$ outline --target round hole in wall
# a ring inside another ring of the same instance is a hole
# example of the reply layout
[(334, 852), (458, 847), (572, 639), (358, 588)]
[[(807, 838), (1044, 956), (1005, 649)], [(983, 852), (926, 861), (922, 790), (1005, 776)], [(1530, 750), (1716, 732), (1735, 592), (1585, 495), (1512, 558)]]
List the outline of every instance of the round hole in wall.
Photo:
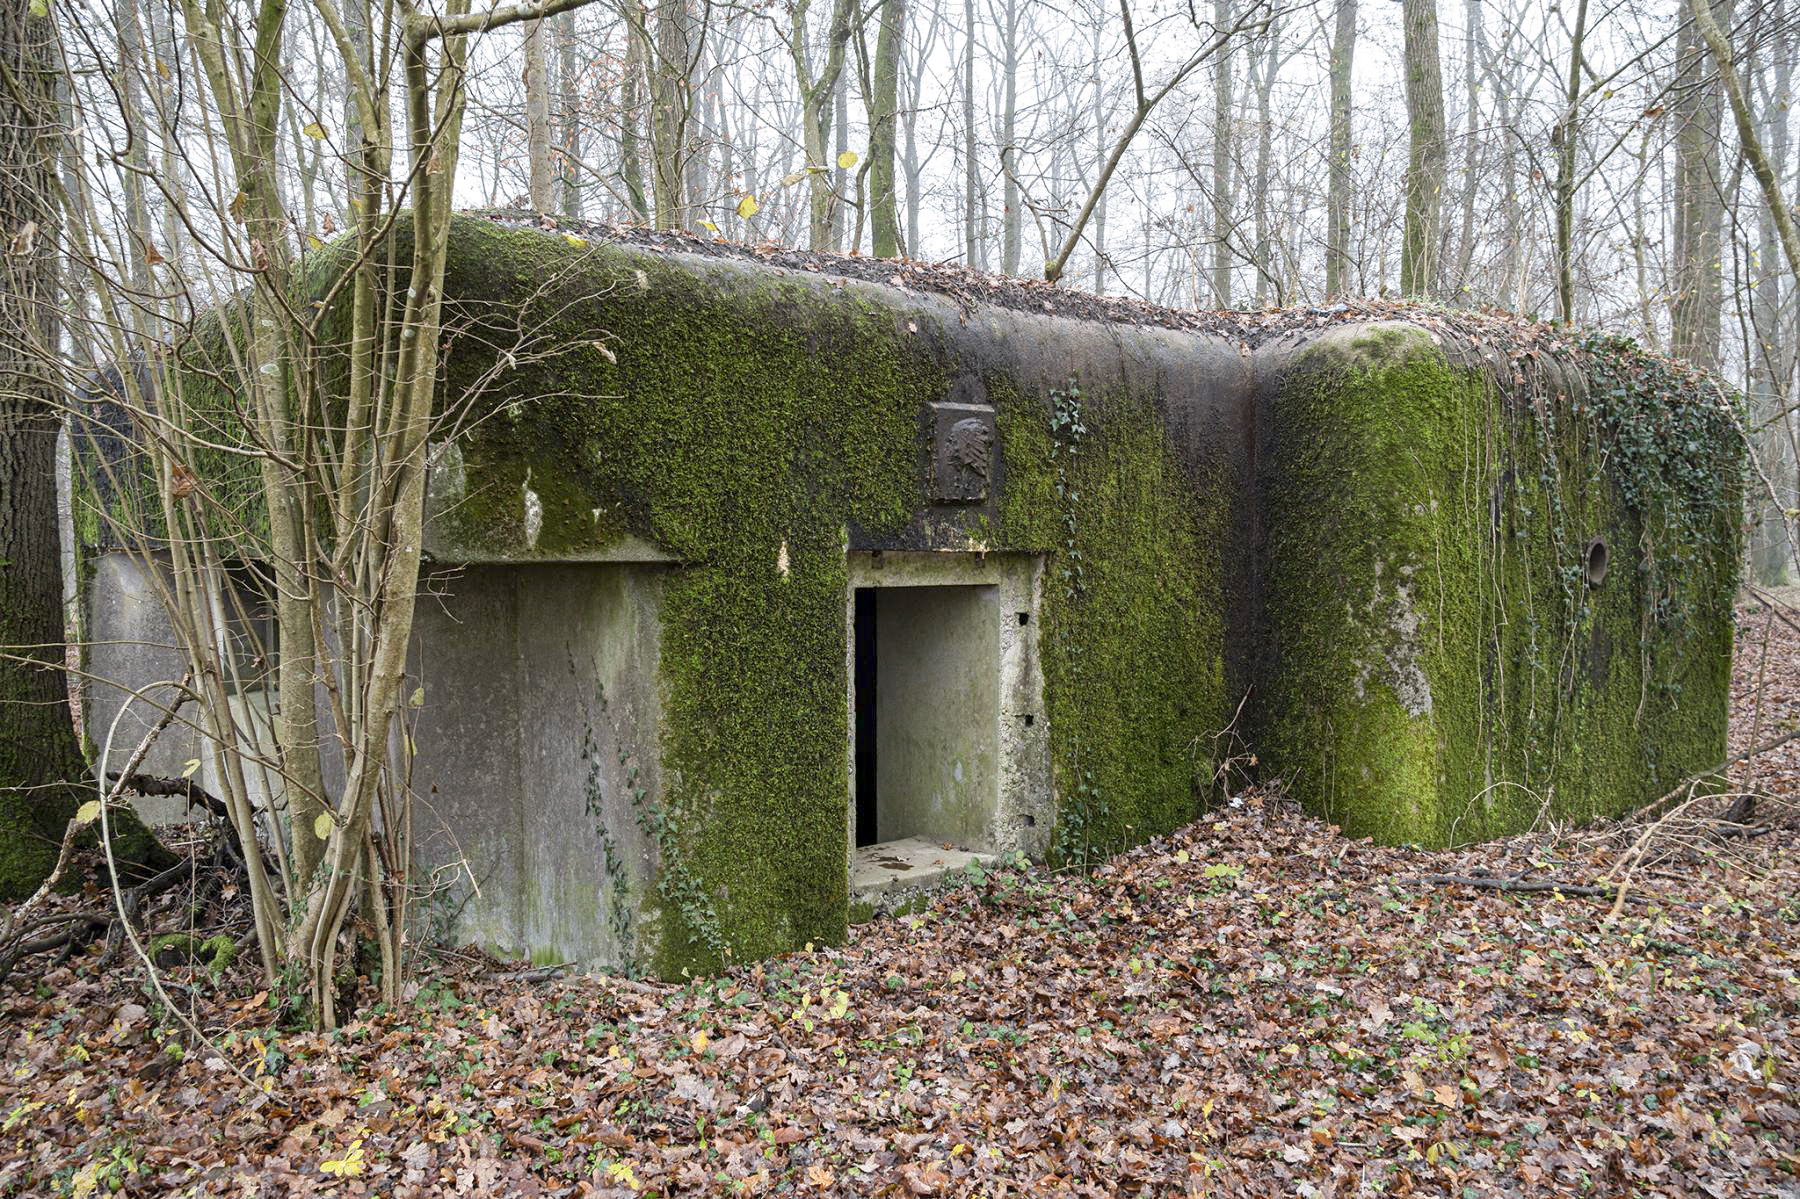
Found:
[(1591, 540), (1586, 549), (1584, 571), (1587, 584), (1591, 587), (1598, 587), (1604, 582), (1609, 564), (1609, 551), (1605, 540), (1599, 536)]

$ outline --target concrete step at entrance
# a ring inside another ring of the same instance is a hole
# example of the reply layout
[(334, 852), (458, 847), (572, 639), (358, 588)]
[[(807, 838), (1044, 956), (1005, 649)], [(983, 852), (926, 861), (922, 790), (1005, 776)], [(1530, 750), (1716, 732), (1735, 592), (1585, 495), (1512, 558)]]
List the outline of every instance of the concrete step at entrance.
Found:
[(938, 885), (961, 873), (973, 862), (989, 867), (999, 859), (997, 855), (946, 847), (941, 843), (915, 837), (861, 847), (855, 850), (850, 869), (850, 891), (853, 902), (873, 902), (894, 892), (919, 890)]

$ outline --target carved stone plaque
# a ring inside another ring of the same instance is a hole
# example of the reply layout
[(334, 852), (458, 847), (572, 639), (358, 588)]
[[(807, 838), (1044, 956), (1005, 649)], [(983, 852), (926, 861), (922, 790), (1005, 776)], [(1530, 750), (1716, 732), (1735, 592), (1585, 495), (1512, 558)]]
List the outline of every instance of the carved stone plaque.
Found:
[(989, 499), (996, 447), (994, 409), (985, 405), (944, 402), (930, 405), (933, 436), (932, 446), (933, 495), (936, 502), (950, 504), (980, 504)]

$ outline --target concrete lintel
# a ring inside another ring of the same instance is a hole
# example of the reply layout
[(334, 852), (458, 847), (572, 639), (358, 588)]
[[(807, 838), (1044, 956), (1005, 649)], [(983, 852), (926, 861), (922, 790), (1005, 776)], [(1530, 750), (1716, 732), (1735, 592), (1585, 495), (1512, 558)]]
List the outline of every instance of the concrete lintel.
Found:
[(680, 564), (682, 560), (646, 540), (626, 534), (601, 547), (546, 554), (532, 552), (515, 554), (484, 552), (465, 552), (457, 547), (433, 545), (431, 537), (427, 536), (427, 551), (439, 561), (471, 565), (504, 565), (550, 563), (584, 563), (638, 565)]
[(853, 551), (846, 556), (849, 588), (974, 585), (1001, 585), (1013, 577), (1020, 564), (1034, 561), (1037, 555), (1015, 552), (981, 552), (964, 548), (952, 550)]

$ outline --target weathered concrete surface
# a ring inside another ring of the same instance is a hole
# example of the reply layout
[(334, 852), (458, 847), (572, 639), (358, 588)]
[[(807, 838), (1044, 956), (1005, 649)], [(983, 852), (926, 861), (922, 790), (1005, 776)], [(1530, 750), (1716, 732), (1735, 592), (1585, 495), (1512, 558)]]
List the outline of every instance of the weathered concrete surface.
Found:
[[(595, 560), (652, 553), (671, 561), (656, 682), (663, 705), (661, 780), (647, 801), (660, 829), (655, 902), (663, 970), (843, 935), (850, 845), (848, 606), (864, 554), (1029, 563), (1024, 573), (986, 581), (1015, 593), (1000, 601), (997, 766), (964, 764), (1001, 798), (944, 834), (997, 849), (1088, 855), (1179, 824), (1199, 809), (1213, 772), (1211, 731), (1225, 726), (1246, 675), (1247, 592), (1252, 419), (1249, 362), (1229, 343), (1164, 328), (1111, 327), (725, 258), (663, 253), (475, 223), (459, 228), (448, 287), (454, 312), (490, 352), (523, 326), (568, 352), (521, 363), (486, 400), (496, 410), (454, 447), (434, 448), (428, 543), (442, 557), (495, 564)], [(480, 375), (473, 352), (451, 355), (453, 395)], [(1099, 797), (1059, 851), (1055, 827), (1090, 797)]]
[(1741, 450), (1722, 398), (1702, 386), (1661, 396), (1607, 374), (1625, 353), (1593, 354), (1585, 372), (1570, 358), (1504, 356), (1504, 345), (1462, 347), (1412, 323), (1349, 324), (1266, 346), (1260, 353), (1258, 687), (1252, 705), (1255, 747), (1303, 800), (1354, 834), (1446, 845), (1517, 831), (1545, 817), (1572, 822), (1621, 814), (1723, 760), (1739, 538)]
[[(443, 576), (420, 609), (417, 665), (426, 701), (416, 714), (423, 860), (439, 884), (425, 924), (522, 955), (679, 972), (842, 936), (852, 903), (853, 604), (857, 588), (893, 589), (885, 641), (920, 647), (882, 666), (891, 735), (918, 747), (900, 760), (896, 832), (970, 851), (1088, 860), (1179, 825), (1209, 800), (1225, 756), (1253, 750), (1316, 810), (1390, 840), (1450, 841), (1517, 828), (1537, 812), (1596, 815), (1711, 761), (1722, 727), (1736, 530), (1728, 468), (1710, 486), (1694, 460), (1662, 460), (1632, 431), (1672, 420), (1710, 437), (1710, 409), (1617, 385), (1576, 387), (1602, 360), (1564, 358), (1517, 383), (1516, 366), (1448, 352), (1436, 333), (1294, 313), (1283, 336), (1249, 336), (1254, 314), (1212, 320), (1047, 293), (1038, 312), (1011, 290), (895, 287), (865, 263), (772, 265), (745, 251), (698, 252), (465, 219), (452, 232), (446, 395), (478, 395), (486, 415), (432, 450), (427, 544)], [(1643, 529), (1677, 521), (1689, 582), (1633, 555)], [(1604, 586), (1572, 585), (1596, 536), (1613, 558)], [(517, 345), (510, 368), (487, 379), (495, 354)]]
[(432, 581), (439, 600), (419, 605), (415, 670), (424, 694), (413, 733), (418, 748), (415, 787), (422, 798), (420, 859), (444, 889), (425, 906), (426, 919), (505, 954), (621, 968), (650, 953), (644, 909), (653, 899), (654, 847), (639, 825), (659, 785), (658, 614), (667, 568), (657, 564), (569, 564), (506, 568), (476, 567)]
[(875, 733), (882, 750), (878, 761), (878, 841), (894, 841), (922, 835), (973, 848), (991, 848), (989, 824), (999, 800), (999, 610), (995, 587), (915, 587), (884, 589), (877, 597), (879, 692)]
[(943, 845), (923, 838), (908, 837), (857, 849), (851, 863), (850, 886), (852, 902), (874, 905), (884, 902), (898, 892), (910, 894), (941, 885), (967, 870), (972, 865), (991, 865), (998, 860), (997, 855), (979, 853)]
[[(177, 704), (187, 661), (163, 601), (169, 585), (165, 558), (159, 553), (108, 552), (95, 554), (83, 602), (88, 641), (84, 648), (84, 730), (92, 745), (96, 768), (121, 771), (143, 738)], [(196, 704), (181, 705), (173, 722), (149, 747), (138, 772), (161, 777), (190, 776), (214, 795), (223, 794), (220, 755), (201, 727), (202, 713)], [(238, 733), (246, 745), (260, 748), (262, 760), (247, 760), (243, 767), (246, 789), (259, 809), (280, 798), (279, 780), (272, 768), (273, 729), (262, 675), (250, 672), (230, 701)], [(140, 815), (152, 826), (191, 819), (185, 800), (139, 796), (133, 801)], [(221, 595), (220, 611), (236, 611)]]

